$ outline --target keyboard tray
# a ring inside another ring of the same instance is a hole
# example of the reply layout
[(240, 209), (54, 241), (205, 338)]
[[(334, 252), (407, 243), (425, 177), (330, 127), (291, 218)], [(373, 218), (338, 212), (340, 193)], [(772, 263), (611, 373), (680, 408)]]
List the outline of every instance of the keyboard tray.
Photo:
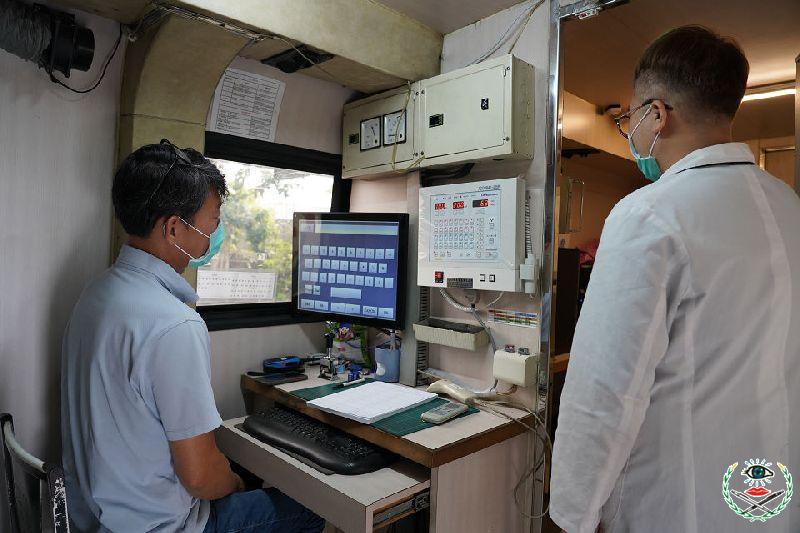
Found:
[(326, 519), (341, 530), (351, 532), (372, 531), (375, 515), (381, 510), (392, 507), (417, 495), (428, 491), (430, 487), (430, 469), (404, 459), (374, 472), (358, 475), (325, 474), (277, 448), (260, 441), (240, 429), (245, 419), (235, 418), (224, 422), (216, 432), (216, 438), (219, 449), (230, 459), (264, 480), (270, 486), (275, 487)]

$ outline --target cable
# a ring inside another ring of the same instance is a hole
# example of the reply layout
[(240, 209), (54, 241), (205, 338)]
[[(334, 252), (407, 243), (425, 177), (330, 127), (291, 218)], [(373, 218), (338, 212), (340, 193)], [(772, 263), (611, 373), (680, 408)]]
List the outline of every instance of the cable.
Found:
[(545, 0), (540, 0), (532, 9), (526, 18), (526, 19), (520, 30), (517, 34), (509, 49), (508, 54), (512, 53), (515, 48), (517, 43), (521, 37), (524, 33), (533, 15), (536, 10)]
[(496, 392), (497, 395), (502, 396), (510, 396), (514, 394), (518, 389), (518, 386), (515, 384), (511, 386), (509, 390), (502, 392)]
[(481, 62), (490, 56), (500, 48), (504, 42), (508, 39), (509, 33), (519, 22), (528, 12), (524, 12), (517, 17), (505, 31), (501, 36), (489, 50), (467, 65), (472, 65)]
[[(500, 401), (475, 400), (475, 405), (496, 415), (500, 416), (517, 423), (533, 433), (536, 438), (542, 443), (545, 449), (545, 453), (541, 461), (537, 462), (532, 468), (526, 471), (514, 487), (514, 500), (521, 514), (530, 520), (538, 520), (545, 516), (549, 511), (549, 503), (540, 515), (531, 515), (522, 510), (519, 500), (519, 490), (526, 480), (545, 464), (548, 452), (552, 461), (552, 443), (549, 436), (546, 432), (544, 423), (534, 411), (516, 402)], [(503, 405), (525, 410), (531, 414), (534, 418), (535, 423), (533, 427), (494, 408), (493, 407)], [(541, 434), (535, 428), (541, 428), (545, 431)]]
[(506, 293), (501, 291), (499, 291), (499, 293), (497, 297), (493, 300), (484, 306), (483, 309), (486, 310), (492, 307), (504, 297)]
[(485, 311), (498, 302), (506, 294), (500, 290), (498, 297), (484, 306), (482, 307), (476, 307), (473, 305), (466, 305), (459, 302), (443, 288), (441, 288), (440, 293), (445, 300), (453, 307), (463, 312), (472, 313), (473, 309), (480, 311)]
[(119, 24), (119, 32), (114, 46), (110, 54), (109, 54), (103, 67), (100, 76), (94, 84), (87, 89), (75, 89), (69, 86), (65, 83), (54, 76), (52, 70), (48, 71), (51, 81), (77, 94), (85, 94), (91, 92), (97, 88), (105, 77), (108, 66), (115, 56), (121, 41), (123, 33), (123, 28), (122, 24)]
[[(485, 322), (481, 319), (474, 307), (470, 310), (472, 315), (479, 324), (483, 327), (487, 334), (489, 338), (490, 342), (492, 346), (493, 353), (497, 351), (497, 346), (496, 341), (492, 332), (488, 327)], [(497, 379), (494, 384), (493, 389), (497, 387)]]
[(407, 81), (407, 89), (405, 101), (402, 108), (401, 114), (397, 121), (394, 134), (394, 138), (391, 161), (391, 166), (392, 170), (396, 170), (396, 161), (397, 147), (399, 143), (398, 137), (400, 128), (401, 120), (406, 123), (407, 109), (410, 99), (412, 91), (410, 81)]
[[(518, 34), (509, 50), (511, 52), (525, 29), (533, 14), (544, 2), (544, 0), (538, 0), (529, 10), (520, 14), (511, 24), (501, 36), (499, 40), (486, 52), (467, 65), (473, 65), (481, 62), (487, 59), (503, 46), (508, 39), (518, 31)], [(524, 22), (520, 22), (524, 19)]]
[[(443, 288), (441, 288), (440, 293), (444, 300), (457, 310), (471, 314), (478, 323), (483, 327), (487, 334), (491, 343), (493, 352), (497, 352), (497, 345), (496, 340), (492, 331), (487, 325), (483, 319), (478, 315), (478, 311), (485, 310), (499, 301), (505, 294), (501, 291), (497, 298), (482, 308), (476, 308), (474, 301), (471, 305), (467, 306), (458, 302)], [(492, 391), (496, 390), (499, 380), (495, 379), (491, 388), (489, 389)]]
[(157, 0), (153, 2), (154, 6), (169, 13), (175, 14), (185, 18), (195, 20), (213, 25), (245, 38), (251, 41), (258, 42), (270, 36), (263, 33), (253, 31), (238, 25), (211, 17), (197, 12), (162, 1)]

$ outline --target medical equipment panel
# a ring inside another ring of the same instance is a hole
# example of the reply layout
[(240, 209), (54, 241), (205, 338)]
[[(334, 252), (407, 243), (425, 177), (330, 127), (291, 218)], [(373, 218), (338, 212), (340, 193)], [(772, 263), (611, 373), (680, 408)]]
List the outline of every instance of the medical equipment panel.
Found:
[(419, 212), (418, 281), (419, 286), (469, 288), (515, 292), (521, 289), (519, 267), (525, 260), (524, 240), (525, 186), (522, 178), (504, 179), (428, 187), (420, 190)]

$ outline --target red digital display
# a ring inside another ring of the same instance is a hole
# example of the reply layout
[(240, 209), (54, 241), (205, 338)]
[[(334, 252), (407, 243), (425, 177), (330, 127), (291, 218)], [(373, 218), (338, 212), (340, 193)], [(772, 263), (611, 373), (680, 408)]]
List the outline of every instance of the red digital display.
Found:
[(434, 206), (435, 210), (441, 210), (446, 209), (446, 203), (436, 203)]
[(489, 200), (487, 199), (481, 199), (477, 200), (473, 200), (472, 204), (473, 208), (488, 207), (489, 205)]
[(463, 201), (458, 201), (453, 203), (453, 209), (464, 209), (465, 205), (465, 202)]

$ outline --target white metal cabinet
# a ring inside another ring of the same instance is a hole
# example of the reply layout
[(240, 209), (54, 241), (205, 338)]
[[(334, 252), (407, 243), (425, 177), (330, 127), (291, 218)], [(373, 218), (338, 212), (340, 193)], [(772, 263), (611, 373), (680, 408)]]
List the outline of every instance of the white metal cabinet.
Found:
[(431, 78), (420, 82), (420, 94), (418, 124), (418, 143), (424, 156), (421, 167), (465, 162), (488, 158), (531, 158), (533, 154), (533, 92), (534, 76), (533, 67), (510, 54)]
[[(460, 164), (483, 159), (528, 159), (533, 157), (534, 79), (533, 67), (512, 55), (505, 55), (345, 105), (343, 120), (343, 177), (351, 178), (403, 172), (414, 168)], [(405, 138), (395, 147), (384, 126), (388, 117), (406, 108)], [(373, 119), (380, 124), (380, 144), (363, 145), (362, 123)]]

